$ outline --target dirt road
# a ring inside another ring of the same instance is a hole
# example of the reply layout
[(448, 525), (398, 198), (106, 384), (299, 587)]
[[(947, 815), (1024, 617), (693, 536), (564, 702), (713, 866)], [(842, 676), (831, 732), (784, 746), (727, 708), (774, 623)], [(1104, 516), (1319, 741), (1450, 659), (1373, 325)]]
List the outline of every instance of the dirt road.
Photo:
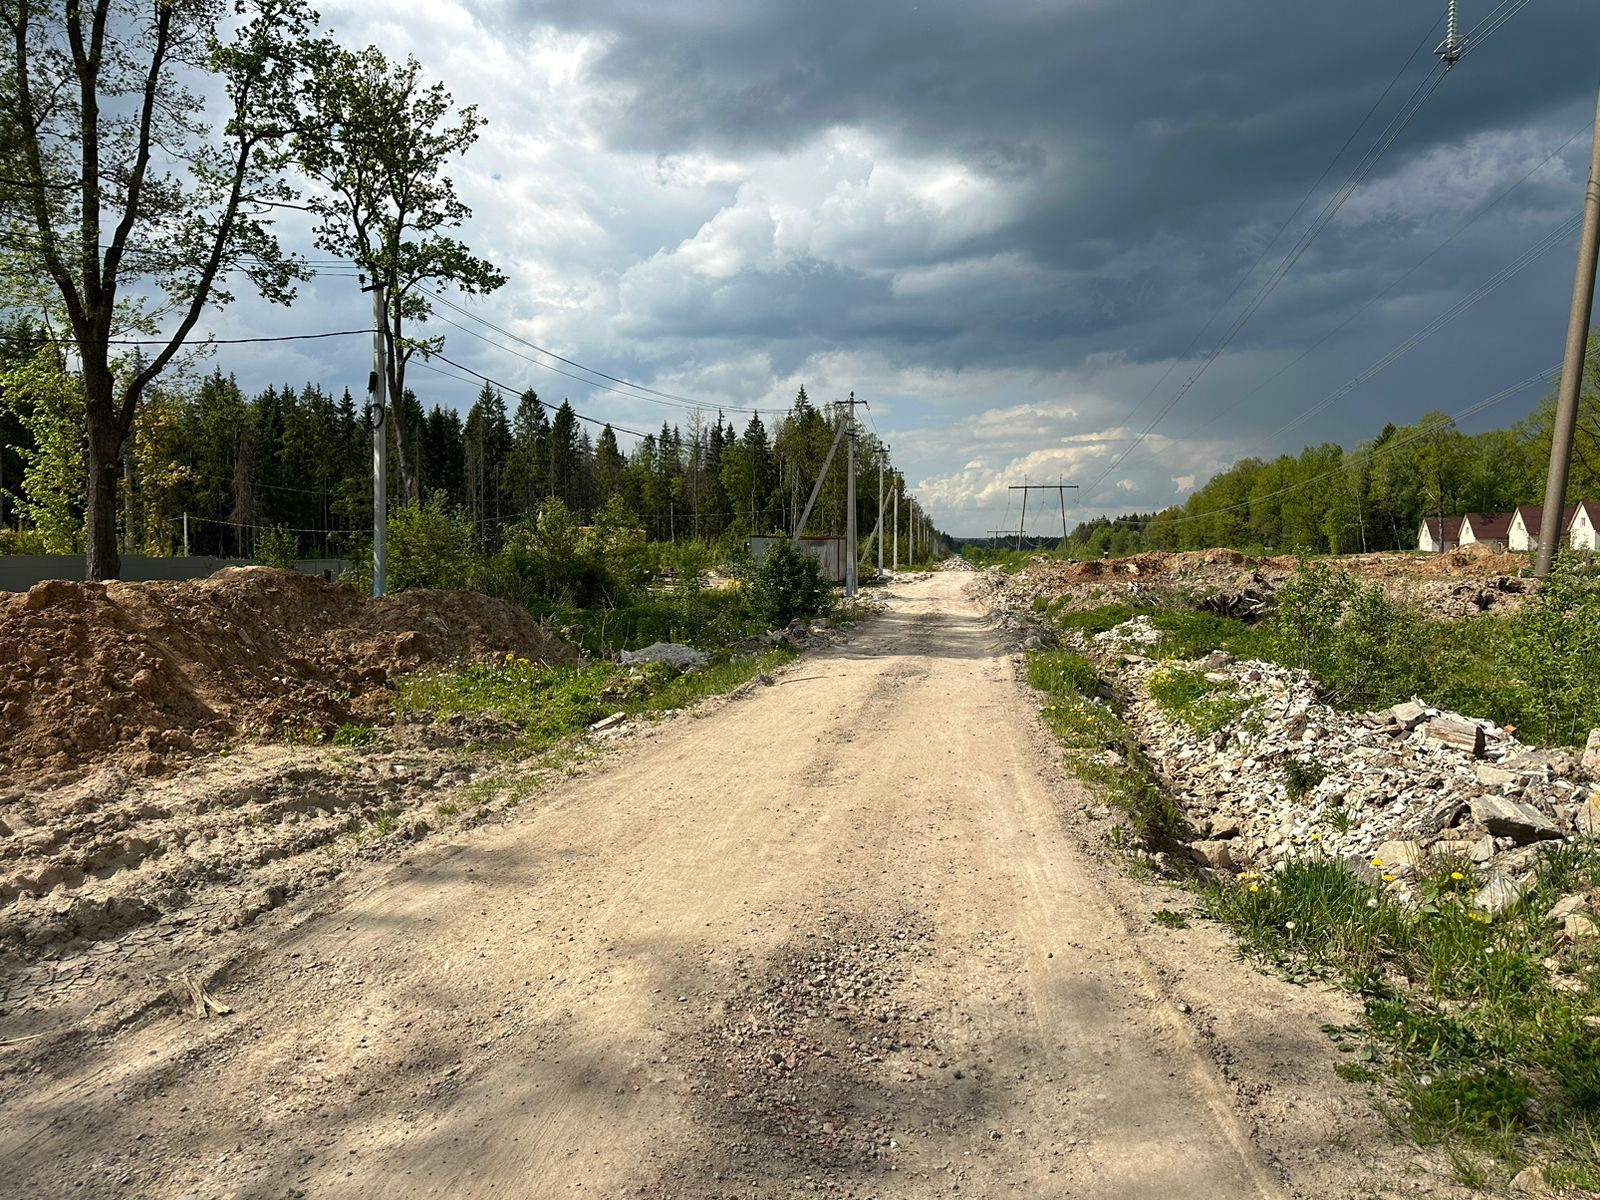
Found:
[(1094, 850), (1081, 789), (1062, 775), (1010, 657), (951, 573), (899, 587), (886, 612), (747, 696), (674, 721), (523, 807), (515, 822), (442, 840), (371, 876), (309, 920), (260, 923), (254, 952), (215, 989), (234, 1013), (205, 1022), (164, 1011), (89, 1041), (7, 1083), (0, 1123), (0, 1192), (7, 1196), (320, 1197), (765, 1196), (1281, 1197), (1350, 1182), (1372, 1127), (1330, 1074), (1313, 1004), (1231, 960), (1214, 934), (1154, 928), (1149, 894)]

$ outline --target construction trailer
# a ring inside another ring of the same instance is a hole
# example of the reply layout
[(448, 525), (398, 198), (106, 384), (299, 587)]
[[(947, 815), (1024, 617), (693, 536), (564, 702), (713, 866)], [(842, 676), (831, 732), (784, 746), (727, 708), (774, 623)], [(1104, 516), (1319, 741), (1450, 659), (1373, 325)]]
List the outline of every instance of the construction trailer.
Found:
[[(833, 583), (844, 584), (847, 565), (845, 537), (803, 536), (796, 541), (797, 548), (815, 558), (821, 563), (824, 576)], [(775, 537), (752, 537), (747, 541), (747, 546), (755, 563), (759, 565), (772, 545), (786, 539)]]

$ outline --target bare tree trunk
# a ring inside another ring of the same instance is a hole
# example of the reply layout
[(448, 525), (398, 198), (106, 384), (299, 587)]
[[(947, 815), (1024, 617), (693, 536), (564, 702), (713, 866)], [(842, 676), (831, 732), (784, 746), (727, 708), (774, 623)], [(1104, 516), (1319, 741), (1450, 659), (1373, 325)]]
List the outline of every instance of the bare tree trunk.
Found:
[(87, 442), (86, 563), (85, 577), (90, 580), (117, 579), (120, 575), (120, 559), (117, 522), (118, 481), (118, 456), (124, 437), (112, 412), (111, 375), (85, 371)]

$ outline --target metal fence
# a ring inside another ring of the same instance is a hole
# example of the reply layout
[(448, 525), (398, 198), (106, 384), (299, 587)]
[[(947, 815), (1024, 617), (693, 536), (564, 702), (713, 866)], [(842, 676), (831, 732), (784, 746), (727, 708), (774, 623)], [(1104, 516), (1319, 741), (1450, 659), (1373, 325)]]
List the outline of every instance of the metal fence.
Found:
[[(123, 555), (121, 559), (121, 579), (128, 581), (178, 581), (203, 578), (225, 567), (258, 565), (254, 560), (205, 557)], [(0, 592), (24, 592), (38, 582), (57, 579), (80, 580), (85, 577), (86, 561), (84, 555), (0, 555)], [(302, 573), (330, 580), (336, 579), (353, 565), (349, 560), (331, 559), (309, 559), (298, 562), (297, 569)]]

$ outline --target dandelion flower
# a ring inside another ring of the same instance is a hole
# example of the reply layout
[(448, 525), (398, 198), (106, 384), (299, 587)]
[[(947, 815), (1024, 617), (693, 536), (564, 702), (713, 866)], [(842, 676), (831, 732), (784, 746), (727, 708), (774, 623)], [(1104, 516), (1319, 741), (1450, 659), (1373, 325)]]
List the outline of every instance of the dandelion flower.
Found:
[(1396, 877), (1386, 872), (1382, 877), (1383, 882), (1388, 883), (1394, 882)]
[(1296, 921), (1290, 920), (1285, 922), (1285, 926), (1286, 930), (1293, 931), (1296, 927)]
[(1450, 878), (1454, 881), (1458, 882), (1464, 880), (1465, 876), (1462, 872), (1456, 871), (1458, 872), (1452, 872)]
[(1312, 833), (1310, 836), (1310, 840), (1315, 841), (1320, 841), (1321, 837), (1320, 833)]
[(1376, 909), (1378, 906), (1378, 900), (1375, 898), (1369, 898), (1367, 902), (1367, 907), (1370, 909)]
[(1237, 879), (1240, 881), (1244, 881), (1249, 878), (1249, 874), (1246, 872), (1239, 872), (1237, 875)]
[(1375, 868), (1380, 868), (1384, 866), (1383, 859), (1374, 857), (1371, 861), (1371, 866)]
[(1261, 890), (1259, 884), (1251, 883), (1248, 889), (1250, 893), (1257, 893)]

